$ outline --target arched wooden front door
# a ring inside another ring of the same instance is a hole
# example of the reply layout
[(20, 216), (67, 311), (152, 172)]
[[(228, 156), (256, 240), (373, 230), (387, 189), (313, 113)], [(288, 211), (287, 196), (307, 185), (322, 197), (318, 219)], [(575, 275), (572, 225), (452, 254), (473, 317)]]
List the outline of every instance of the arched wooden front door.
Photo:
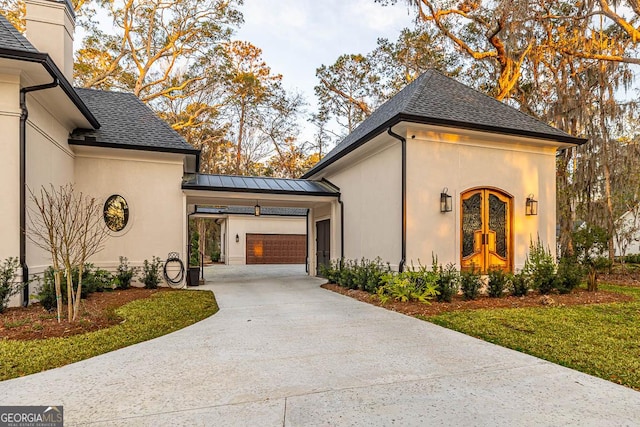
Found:
[(500, 268), (507, 271), (512, 271), (512, 217), (511, 213), (512, 203), (512, 197), (495, 189), (482, 188), (469, 190), (461, 195), (461, 269), (469, 269), (473, 266), (485, 273), (492, 268)]

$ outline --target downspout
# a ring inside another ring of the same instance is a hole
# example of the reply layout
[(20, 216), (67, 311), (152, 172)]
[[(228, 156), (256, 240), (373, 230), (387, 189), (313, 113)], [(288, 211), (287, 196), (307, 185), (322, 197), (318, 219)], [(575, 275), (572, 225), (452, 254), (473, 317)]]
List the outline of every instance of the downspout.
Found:
[(307, 209), (306, 212), (306, 257), (305, 272), (309, 274), (309, 261), (310, 263), (309, 254), (309, 215), (310, 209)]
[(26, 259), (26, 124), (28, 117), (28, 110), (26, 102), (26, 93), (49, 89), (58, 86), (60, 82), (57, 77), (52, 76), (54, 80), (51, 83), (21, 88), (19, 101), (21, 110), (19, 135), (20, 163), (20, 251), (19, 260), (22, 272), (23, 292), (23, 306), (27, 306), (29, 302), (29, 270)]
[(402, 199), (401, 206), (402, 211), (401, 216), (402, 225), (401, 223), (401, 259), (398, 268), (399, 272), (403, 272), (406, 262), (406, 189), (406, 139), (400, 135), (397, 134), (392, 131), (392, 127), (389, 127), (387, 133), (394, 138), (398, 139), (401, 143), (402, 160), (401, 195)]

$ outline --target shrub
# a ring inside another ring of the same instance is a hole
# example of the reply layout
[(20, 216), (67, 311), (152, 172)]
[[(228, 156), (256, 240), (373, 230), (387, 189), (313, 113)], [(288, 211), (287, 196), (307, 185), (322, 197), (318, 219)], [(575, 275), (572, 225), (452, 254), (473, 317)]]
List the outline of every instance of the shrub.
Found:
[(378, 257), (372, 261), (362, 259), (360, 268), (359, 270), (358, 279), (360, 283), (360, 288), (365, 291), (371, 293), (375, 293), (379, 287), (383, 285), (382, 281), (382, 277), (386, 274), (390, 272), (390, 267), (388, 263), (386, 266), (382, 263), (381, 257)]
[(380, 301), (384, 304), (390, 299), (403, 302), (414, 301), (425, 303), (437, 296), (436, 282), (435, 277), (431, 272), (421, 270), (419, 271), (407, 271), (400, 273), (396, 273), (390, 272), (383, 275), (382, 279), (383, 285), (378, 288), (376, 294)]
[(562, 258), (559, 263), (557, 271), (557, 279), (556, 286), (559, 293), (564, 294), (569, 293), (580, 284), (584, 276), (584, 273), (582, 268), (575, 258)]
[[(81, 293), (81, 299), (86, 299), (91, 293), (104, 291), (113, 289), (115, 281), (113, 275), (107, 271), (102, 269), (94, 269), (93, 264), (85, 264), (83, 271), (83, 283)], [(55, 290), (54, 269), (50, 267), (44, 271), (42, 284), (38, 293), (37, 298), (43, 307), (47, 310), (52, 310), (56, 308), (56, 297)], [(67, 304), (67, 286), (66, 275), (61, 276), (61, 291), (63, 304)], [(79, 271), (77, 267), (72, 269), (72, 281), (74, 292), (77, 288)]]
[(523, 272), (530, 276), (534, 288), (538, 290), (541, 294), (549, 294), (556, 286), (556, 265), (549, 249), (546, 249), (538, 237), (537, 242), (531, 241), (529, 251), (524, 265)]
[(499, 268), (491, 268), (488, 272), (488, 278), (489, 280), (487, 288), (487, 293), (489, 297), (496, 298), (502, 297), (511, 279), (510, 275)]
[(21, 283), (16, 282), (17, 271), (20, 265), (18, 258), (11, 257), (4, 260), (0, 265), (0, 314), (7, 308), (8, 302), (10, 297), (20, 292), (23, 286)]
[(437, 267), (437, 260), (435, 260), (434, 269), (438, 268), (438, 274), (436, 288), (438, 292), (437, 297), (437, 301), (443, 302), (451, 302), (452, 298), (459, 291), (459, 275), (454, 264), (450, 263), (443, 268), (441, 265)]
[(480, 275), (473, 264), (471, 269), (461, 272), (460, 276), (461, 288), (463, 294), (464, 300), (473, 300), (477, 298), (481, 285)]
[(144, 287), (148, 289), (157, 289), (159, 284), (162, 280), (160, 274), (161, 269), (162, 265), (162, 261), (159, 257), (153, 256), (151, 262), (145, 259), (143, 265), (143, 272), (140, 281), (145, 285)]
[(527, 295), (530, 289), (530, 278), (524, 272), (520, 272), (511, 277), (511, 295), (518, 297)]
[[(46, 310), (50, 311), (56, 308), (56, 298), (54, 276), (54, 270), (51, 266), (44, 271), (42, 284), (39, 290), (37, 297), (40, 303)], [(66, 299), (66, 283), (61, 283), (61, 285), (64, 290), (62, 291), (63, 301), (67, 300)]]
[(343, 260), (340, 264), (339, 273), (337, 279), (337, 284), (348, 289), (357, 289), (358, 287), (356, 276), (356, 268), (357, 264), (355, 261), (347, 260)]
[[(86, 299), (91, 293), (98, 292), (103, 292), (106, 290), (113, 290), (114, 286), (114, 278), (112, 274), (105, 270), (101, 269), (95, 269), (94, 265), (88, 263), (83, 267), (81, 298)], [(74, 291), (77, 290), (79, 269), (75, 266), (72, 270), (72, 280)], [(64, 298), (66, 298), (66, 278), (62, 278), (64, 283), (62, 286)]]
[(128, 289), (134, 276), (138, 273), (138, 268), (129, 266), (127, 257), (119, 256), (119, 264), (115, 276), (115, 282), (116, 288), (121, 289)]
[(189, 266), (194, 267), (200, 266), (199, 240), (199, 234), (196, 230), (191, 233), (190, 248)]

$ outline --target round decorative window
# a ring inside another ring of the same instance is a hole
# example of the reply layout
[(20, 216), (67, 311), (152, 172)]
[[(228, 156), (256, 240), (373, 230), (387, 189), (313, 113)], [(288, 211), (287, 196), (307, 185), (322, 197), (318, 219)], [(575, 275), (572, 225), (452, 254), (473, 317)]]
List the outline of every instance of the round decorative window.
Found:
[(111, 231), (118, 232), (123, 230), (127, 225), (129, 217), (129, 207), (124, 197), (117, 195), (111, 195), (104, 204), (103, 216), (106, 224)]

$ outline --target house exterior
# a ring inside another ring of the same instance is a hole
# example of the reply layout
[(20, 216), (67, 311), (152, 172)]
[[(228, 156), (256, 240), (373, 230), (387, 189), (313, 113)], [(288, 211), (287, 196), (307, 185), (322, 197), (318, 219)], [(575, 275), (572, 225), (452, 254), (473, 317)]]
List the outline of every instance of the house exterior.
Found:
[[(104, 249), (90, 260), (98, 267), (115, 268), (121, 255), (128, 257), (132, 265), (141, 265), (144, 259), (176, 253), (185, 261), (188, 257), (188, 218), (196, 216), (214, 217), (222, 226), (222, 249), (225, 263), (304, 262), (310, 275), (317, 274), (318, 266), (338, 259), (380, 258), (399, 271), (412, 263), (430, 264), (433, 255), (442, 263), (452, 263), (461, 268), (478, 267), (484, 271), (495, 266), (511, 271), (523, 266), (530, 240), (537, 236), (551, 248), (555, 248), (555, 157), (557, 150), (586, 142), (541, 122), (434, 71), (427, 71), (377, 110), (300, 179), (199, 174), (199, 153), (132, 94), (72, 88), (74, 14), (69, 0), (26, 0), (26, 38), (0, 15), (0, 127), (3, 131), (0, 147), (0, 260), (19, 255), (23, 281), (41, 273), (50, 263), (50, 255), (29, 240), (29, 190), (74, 183), (77, 189), (98, 199), (104, 205), (104, 220), (111, 233)], [(31, 292), (27, 286), (18, 303), (27, 303)], [(255, 206), (260, 206), (263, 214), (256, 216)]]
[[(347, 259), (380, 258), (398, 270), (412, 263), (430, 265), (434, 256), (442, 263), (452, 263), (461, 268), (475, 267), (485, 271), (491, 268), (514, 270), (523, 266), (531, 239), (539, 237), (545, 245), (555, 249), (555, 157), (557, 150), (586, 142), (545, 124), (435, 71), (431, 70), (422, 75), (377, 110), (302, 177), (330, 182), (340, 191), (343, 216), (341, 223), (330, 222), (315, 231), (326, 235), (319, 240), (342, 241), (341, 255)], [(313, 211), (314, 218), (324, 219), (329, 215), (327, 211)], [(339, 258), (337, 248), (331, 247), (331, 259)], [(452, 206), (441, 209), (441, 201)], [(537, 208), (537, 215), (525, 210)]]

